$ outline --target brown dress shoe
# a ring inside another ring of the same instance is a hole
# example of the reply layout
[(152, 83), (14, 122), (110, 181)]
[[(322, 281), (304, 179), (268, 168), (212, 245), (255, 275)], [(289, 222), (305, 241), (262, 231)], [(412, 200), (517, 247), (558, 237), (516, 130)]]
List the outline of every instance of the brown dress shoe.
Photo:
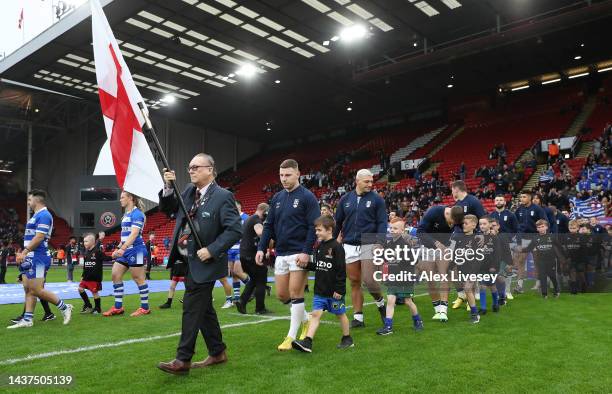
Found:
[(204, 360), (199, 362), (195, 362), (191, 364), (191, 368), (202, 368), (210, 366), (227, 362), (228, 358), (226, 352), (224, 351), (219, 354), (220, 355), (214, 356), (210, 356), (210, 355)]
[(188, 374), (191, 367), (191, 362), (185, 362), (175, 359), (169, 362), (160, 362), (157, 367), (161, 370), (168, 373), (178, 375), (184, 375)]

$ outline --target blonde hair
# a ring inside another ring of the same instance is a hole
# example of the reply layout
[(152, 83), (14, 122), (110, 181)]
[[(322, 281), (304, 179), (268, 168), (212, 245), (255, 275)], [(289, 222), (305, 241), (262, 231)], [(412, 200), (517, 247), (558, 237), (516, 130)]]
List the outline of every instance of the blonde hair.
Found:
[(124, 190), (121, 192), (125, 193), (131, 197), (134, 203), (134, 206), (140, 210), (144, 213), (145, 209), (145, 207), (143, 199), (142, 199), (136, 195), (125, 190)]

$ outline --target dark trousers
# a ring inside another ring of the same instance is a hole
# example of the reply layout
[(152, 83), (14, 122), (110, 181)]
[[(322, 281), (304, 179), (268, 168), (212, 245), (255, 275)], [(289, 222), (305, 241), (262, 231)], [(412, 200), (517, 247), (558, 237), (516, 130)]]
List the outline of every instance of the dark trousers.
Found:
[(6, 261), (1, 263), (0, 264), (0, 284), (6, 283), (5, 282), (6, 275), (7, 269), (7, 265)]
[(554, 286), (554, 292), (559, 294), (560, 290), (559, 285), (557, 278), (557, 270), (556, 266), (557, 264), (555, 260), (551, 261), (540, 261), (536, 263), (538, 272), (538, 280), (540, 280), (541, 292), (543, 296), (547, 295), (548, 291), (548, 286), (547, 277), (550, 278)]
[(203, 335), (208, 350), (208, 354), (215, 357), (225, 350), (226, 347), (222, 340), (222, 334), (218, 319), (212, 303), (212, 293), (215, 282), (208, 282), (199, 284), (192, 281), (191, 275), (187, 275), (185, 279), (186, 290), (184, 296), (182, 322), (182, 330), (177, 352), (177, 359), (183, 361), (191, 361), (195, 351), (196, 340), (199, 332)]
[(245, 288), (240, 298), (241, 303), (246, 305), (254, 291), (255, 292), (256, 308), (256, 312), (265, 310), (265, 295), (267, 280), (267, 266), (258, 266), (253, 258), (246, 258), (241, 256), (240, 258), (242, 269), (248, 274), (250, 278), (249, 282), (245, 286)]

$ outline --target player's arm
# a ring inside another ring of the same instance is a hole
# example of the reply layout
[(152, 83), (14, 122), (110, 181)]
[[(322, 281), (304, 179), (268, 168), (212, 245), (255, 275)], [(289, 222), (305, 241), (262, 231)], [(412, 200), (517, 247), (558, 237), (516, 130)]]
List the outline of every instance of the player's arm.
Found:
[(22, 252), (24, 255), (30, 252), (35, 250), (44, 240), (45, 236), (45, 233), (38, 232), (38, 229), (34, 237), (26, 248), (24, 248)]
[(423, 245), (429, 248), (434, 248), (436, 247), (434, 238), (428, 233), (429, 229), (432, 228), (432, 224), (433, 216), (431, 211), (428, 212), (427, 211), (420, 222), (419, 222), (417, 230), (417, 236), (421, 241)]
[(510, 229), (512, 233), (516, 233), (519, 231), (518, 224), (518, 220), (515, 214), (511, 212), (510, 211), (509, 223)]
[(343, 223), (345, 218), (344, 207), (343, 209), (344, 203), (344, 198), (341, 198), (338, 203), (336, 207), (336, 211), (334, 217), (336, 225), (334, 229), (333, 235), (334, 239), (338, 239), (339, 235), (340, 234), (343, 227)]
[(269, 243), (272, 238), (275, 238), (274, 233), (274, 225), (276, 205), (276, 195), (272, 200), (269, 207), (268, 215), (266, 219), (263, 224), (262, 232), (260, 236), (260, 241), (257, 250), (263, 252), (267, 250)]
[(320, 208), (316, 199), (311, 193), (306, 208), (306, 218), (308, 226), (307, 234), (305, 243), (302, 250), (302, 253), (307, 254), (311, 254), (316, 239), (316, 235), (314, 223), (316, 219), (320, 217)]
[(387, 219), (388, 218), (387, 213), (385, 201), (382, 197), (378, 197), (376, 203), (376, 216), (377, 232), (378, 244), (383, 245), (386, 240), (387, 224), (388, 224)]
[(475, 202), (475, 209), (476, 215), (479, 219), (480, 218), (487, 215), (487, 213), (483, 207), (481, 202), (480, 201), (476, 201), (478, 202)]

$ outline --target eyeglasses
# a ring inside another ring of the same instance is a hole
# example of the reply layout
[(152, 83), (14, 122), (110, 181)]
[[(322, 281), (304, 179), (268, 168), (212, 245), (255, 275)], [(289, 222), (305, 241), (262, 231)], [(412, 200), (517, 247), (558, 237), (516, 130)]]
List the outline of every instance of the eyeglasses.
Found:
[(194, 172), (198, 170), (200, 168), (213, 168), (213, 166), (208, 165), (196, 166), (198, 165), (194, 165), (187, 168), (188, 173), (189, 172), (193, 171)]

